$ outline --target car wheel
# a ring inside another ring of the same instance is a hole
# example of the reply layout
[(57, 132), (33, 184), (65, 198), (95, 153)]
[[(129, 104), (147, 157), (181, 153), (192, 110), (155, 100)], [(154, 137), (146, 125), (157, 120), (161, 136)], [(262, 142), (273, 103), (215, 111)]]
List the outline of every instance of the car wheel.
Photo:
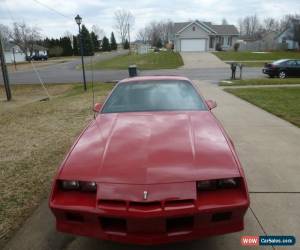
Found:
[(274, 78), (274, 75), (273, 74), (269, 74), (269, 78)]
[(282, 71), (280, 71), (279, 74), (279, 78), (283, 79), (287, 77), (286, 72)]

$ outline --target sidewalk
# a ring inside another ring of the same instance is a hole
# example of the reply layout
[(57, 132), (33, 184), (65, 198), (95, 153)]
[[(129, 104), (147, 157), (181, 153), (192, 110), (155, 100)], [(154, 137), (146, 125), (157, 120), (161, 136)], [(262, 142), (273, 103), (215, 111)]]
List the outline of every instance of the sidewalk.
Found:
[(223, 86), (225, 85), (219, 86), (223, 89), (228, 88), (234, 88), (232, 89), (241, 88), (272, 88), (289, 87), (300, 87), (300, 84), (272, 84), (274, 85), (268, 84), (270, 85), (235, 85)]

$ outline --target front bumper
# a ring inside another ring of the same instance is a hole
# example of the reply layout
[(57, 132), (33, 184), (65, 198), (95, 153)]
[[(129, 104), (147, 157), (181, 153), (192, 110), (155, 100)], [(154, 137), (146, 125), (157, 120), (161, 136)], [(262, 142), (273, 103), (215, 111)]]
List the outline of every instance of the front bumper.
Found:
[(275, 75), (276, 71), (275, 73), (274, 70), (269, 68), (263, 68), (262, 71), (263, 74), (271, 75)]
[[(249, 205), (248, 195), (242, 190), (224, 190), (216, 192), (209, 192), (198, 195), (196, 200), (187, 200), (178, 202), (166, 203), (160, 208), (160, 202), (139, 203), (135, 202), (132, 206), (128, 202), (124, 203), (117, 201), (106, 201), (102, 204), (101, 202), (94, 206), (86, 200), (80, 206), (68, 203), (66, 196), (57, 197), (50, 202), (50, 206), (56, 218), (56, 225), (58, 231), (79, 235), (121, 242), (147, 245), (167, 243), (178, 241), (196, 239), (209, 236), (229, 233), (243, 230), (243, 219)], [(82, 200), (79, 196), (76, 201)]]

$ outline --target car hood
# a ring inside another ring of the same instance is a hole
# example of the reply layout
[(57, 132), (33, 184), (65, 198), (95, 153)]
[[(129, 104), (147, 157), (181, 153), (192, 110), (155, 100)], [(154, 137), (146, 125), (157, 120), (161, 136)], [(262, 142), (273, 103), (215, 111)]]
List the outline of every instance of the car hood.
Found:
[(65, 161), (59, 175), (59, 179), (69, 179), (90, 180), (109, 183), (144, 184), (183, 182), (189, 181), (240, 176), (236, 161), (224, 135), (215, 118), (209, 111), (192, 111), (188, 112), (163, 112), (139, 113), (100, 114), (88, 127), (81, 136)]

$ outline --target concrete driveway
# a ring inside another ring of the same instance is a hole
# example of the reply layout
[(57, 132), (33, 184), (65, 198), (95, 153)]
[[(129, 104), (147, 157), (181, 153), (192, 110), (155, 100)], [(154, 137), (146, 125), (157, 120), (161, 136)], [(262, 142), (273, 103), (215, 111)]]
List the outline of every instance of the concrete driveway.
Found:
[(184, 62), (184, 66), (181, 68), (186, 69), (195, 69), (197, 68), (202, 69), (211, 68), (209, 69), (224, 68), (229, 68), (229, 65), (220, 60), (220, 59), (213, 54), (208, 52), (182, 52), (180, 53)]
[[(51, 250), (77, 250), (82, 249), (86, 250), (99, 249), (131, 250), (146, 249), (156, 250), (161, 249), (176, 249), (197, 250), (201, 249), (212, 250), (219, 250), (246, 249), (240, 245), (240, 236), (245, 235), (293, 235), (300, 241), (300, 215), (299, 211), (300, 203), (300, 189), (299, 185), (300, 173), (299, 163), (300, 159), (300, 129), (246, 102), (223, 91), (218, 87), (210, 83), (201, 81), (196, 84), (207, 99), (215, 99), (219, 105), (214, 111), (215, 115), (223, 124), (225, 128), (234, 141), (247, 177), (251, 200), (251, 207), (248, 211), (245, 218), (245, 229), (241, 232), (189, 242), (153, 247), (143, 247), (123, 245), (115, 243), (81, 237), (76, 237), (56, 232), (55, 228), (54, 219), (48, 208), (46, 201), (38, 208), (4, 249), (17, 250)], [(294, 249), (300, 249), (299, 242)], [(273, 249), (270, 247), (263, 247), (263, 249)], [(253, 247), (250, 249), (261, 249)]]

